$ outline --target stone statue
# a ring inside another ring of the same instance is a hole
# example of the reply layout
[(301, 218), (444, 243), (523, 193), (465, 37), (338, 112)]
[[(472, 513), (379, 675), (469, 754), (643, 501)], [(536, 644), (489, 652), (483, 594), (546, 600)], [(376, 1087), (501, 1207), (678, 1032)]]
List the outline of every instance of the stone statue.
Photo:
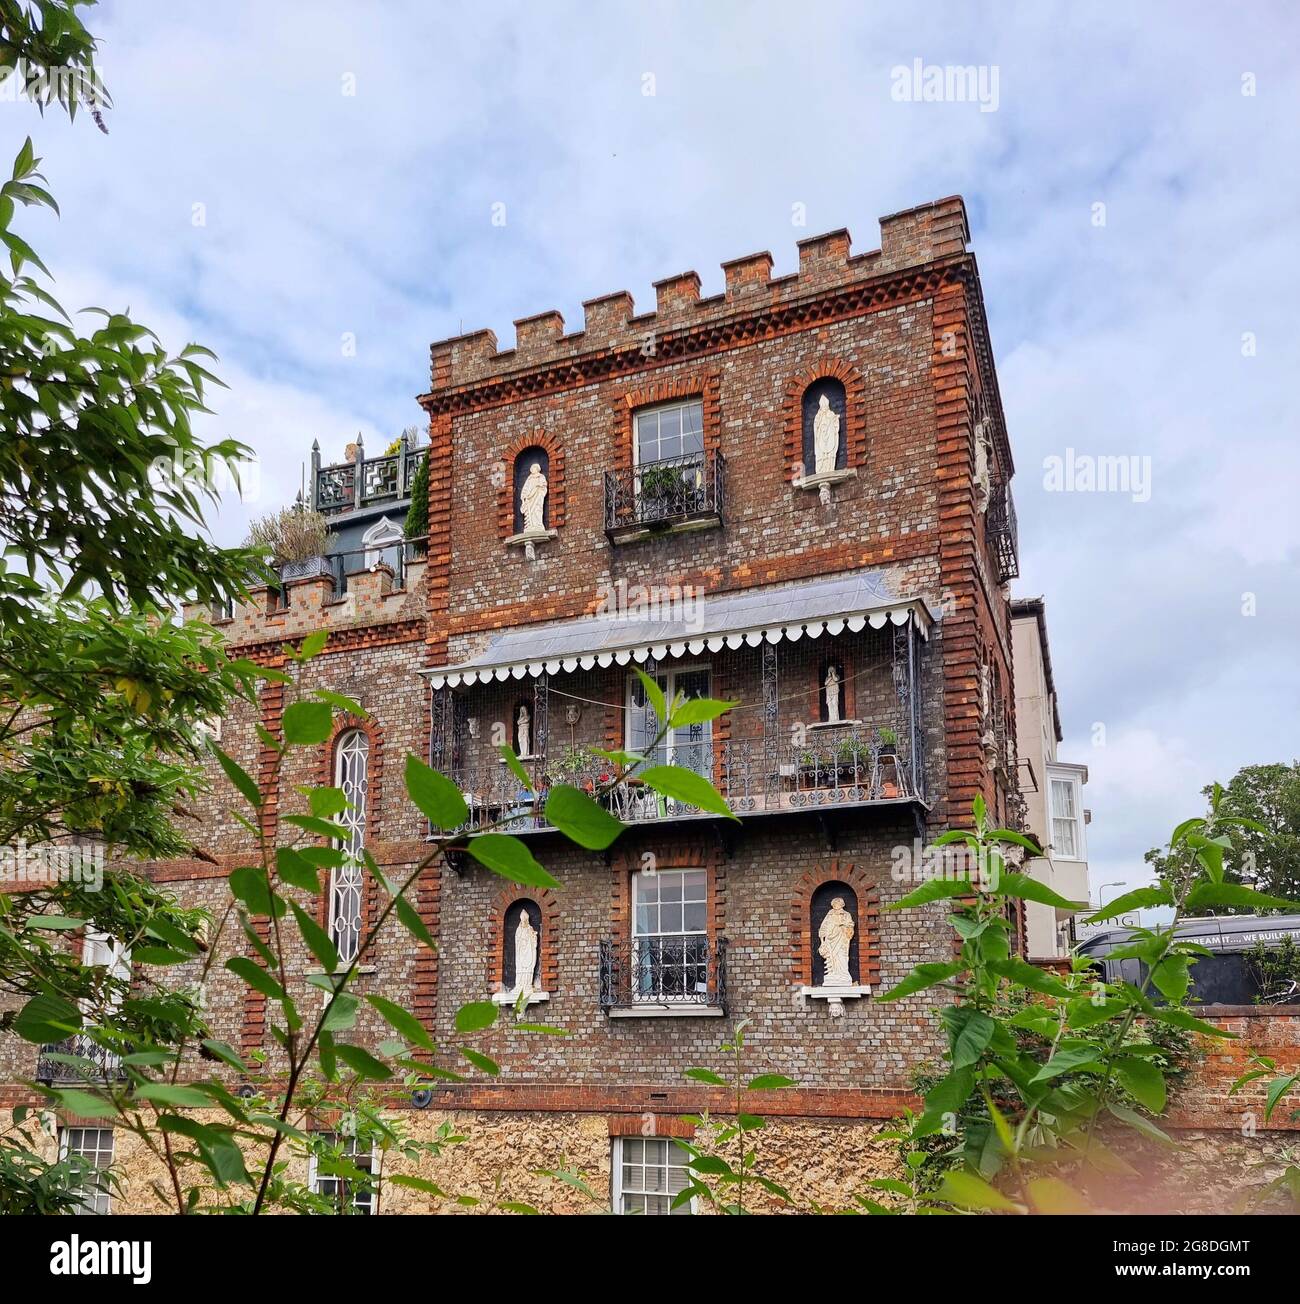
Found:
[(840, 417), (830, 406), (828, 396), (824, 394), (818, 400), (818, 410), (813, 423), (813, 436), (815, 459), (815, 474), (820, 475), (835, 471), (839, 445)]
[(987, 510), (991, 497), (991, 472), (990, 443), (987, 431), (987, 421), (981, 421), (977, 426), (975, 432), (975, 465), (972, 478), (977, 512), (982, 513)]
[(827, 671), (824, 683), (827, 712), (827, 722), (836, 723), (840, 722), (841, 716), (840, 691), (841, 677), (837, 668), (832, 664)]
[(544, 516), (544, 506), (548, 491), (548, 480), (541, 470), (540, 463), (534, 462), (520, 491), (520, 508), (523, 518), (525, 534), (545, 533)]
[(831, 908), (823, 920), (819, 930), (819, 954), (826, 965), (822, 985), (828, 987), (853, 986), (853, 981), (849, 971), (850, 944), (854, 933), (854, 923), (851, 915), (846, 911), (843, 897), (835, 897), (832, 901)]
[(514, 968), (515, 980), (514, 993), (532, 992), (538, 953), (538, 931), (532, 927), (527, 908), (521, 910), (519, 921), (514, 934)]
[(530, 714), (526, 705), (521, 703), (518, 714), (517, 730), (518, 755), (524, 757), (531, 756), (531, 737)]

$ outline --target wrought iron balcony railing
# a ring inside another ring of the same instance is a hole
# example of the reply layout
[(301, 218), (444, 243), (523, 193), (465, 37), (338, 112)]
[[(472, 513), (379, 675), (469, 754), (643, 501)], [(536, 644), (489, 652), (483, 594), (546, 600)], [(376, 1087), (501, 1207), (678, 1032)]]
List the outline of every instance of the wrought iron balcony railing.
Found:
[(986, 537), (997, 567), (999, 584), (1019, 576), (1018, 553), (1018, 529), (1015, 508), (1009, 485), (1003, 484), (993, 489), (986, 515)]
[(644, 464), (625, 470), (605, 472), (605, 530), (612, 539), (684, 525), (721, 523), (725, 500), (725, 460), (719, 451), (706, 451)]
[[(827, 809), (903, 799), (925, 799), (924, 771), (917, 748), (886, 742), (879, 731), (848, 729), (819, 731), (819, 739), (796, 747), (783, 737), (778, 744), (757, 739), (680, 745), (672, 755), (656, 757), (709, 777), (736, 815)], [(470, 809), (469, 833), (490, 827), (516, 833), (550, 828), (544, 813), (549, 786), (563, 782), (596, 796), (622, 822), (630, 824), (701, 816), (700, 809), (658, 793), (633, 776), (609, 792), (614, 776), (613, 767), (598, 757), (568, 753), (544, 762), (534, 757), (524, 760), (535, 789), (532, 793), (499, 761), (454, 768)]]
[(408, 498), (420, 459), (427, 453), (427, 447), (410, 448), (403, 437), (398, 452), (365, 459), (363, 447), (357, 444), (357, 456), (352, 461), (331, 465), (320, 465), (318, 449), (313, 451), (313, 507), (327, 516), (378, 503), (399, 501)]
[(42, 1045), (38, 1059), (35, 1080), (46, 1085), (101, 1084), (123, 1079), (125, 1072), (117, 1054), (101, 1046), (85, 1034), (76, 1034), (60, 1042)]
[(603, 1010), (634, 1010), (639, 1007), (711, 1009), (726, 1013), (726, 938), (720, 938), (712, 943), (703, 935), (637, 937), (622, 945), (605, 938), (600, 944), (600, 1003)]

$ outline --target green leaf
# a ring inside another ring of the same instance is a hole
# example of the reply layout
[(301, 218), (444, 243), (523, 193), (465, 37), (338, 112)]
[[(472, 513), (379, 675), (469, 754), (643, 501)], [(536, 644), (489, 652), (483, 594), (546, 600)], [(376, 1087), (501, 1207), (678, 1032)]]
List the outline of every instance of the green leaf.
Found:
[(346, 715), (360, 719), (367, 719), (367, 713), (359, 702), (350, 697), (325, 689), (317, 689), (314, 696), (327, 703), (336, 710)]
[(1265, 1122), (1269, 1121), (1274, 1110), (1284, 1095), (1300, 1081), (1300, 1074), (1293, 1074), (1281, 1076), (1273, 1080), (1267, 1088)]
[(249, 986), (278, 1001), (283, 1001), (285, 994), (276, 981), (267, 971), (250, 958), (242, 956), (235, 956), (226, 961), (225, 968), (239, 977)]
[(227, 777), (254, 809), (260, 809), (262, 802), (261, 795), (257, 785), (244, 769), (221, 749), (213, 744), (209, 744), (210, 750), (216, 757)]
[(995, 1028), (994, 1020), (986, 1014), (969, 1007), (956, 1007), (954, 1020), (956, 1024), (951, 1041), (951, 1062), (955, 1070), (976, 1064), (991, 1042)]
[(1097, 1059), (1102, 1050), (1101, 1046), (1092, 1043), (1079, 1046), (1060, 1046), (1032, 1078), (1031, 1082), (1047, 1081), (1066, 1073), (1085, 1069), (1101, 1071)]
[(647, 768), (639, 776), (644, 783), (663, 795), (699, 809), (739, 821), (727, 804), (725, 800), (708, 779), (690, 770), (681, 767), (660, 765)]
[(1116, 1063), (1116, 1073), (1123, 1086), (1144, 1108), (1155, 1114), (1161, 1114), (1165, 1107), (1167, 1093), (1164, 1075), (1161, 1069), (1147, 1060), (1125, 1058)]
[(463, 795), (453, 782), (426, 764), (413, 754), (407, 754), (405, 769), (405, 781), (408, 794), (417, 807), (434, 826), (446, 832), (460, 827), (468, 820), (469, 814)]
[(1027, 1184), (1029, 1197), (1037, 1213), (1045, 1215), (1076, 1214), (1088, 1214), (1094, 1212), (1087, 1201), (1062, 1180), (1054, 1177), (1030, 1178)]
[(945, 1115), (957, 1115), (974, 1090), (975, 1076), (970, 1068), (954, 1070), (932, 1087), (925, 1097), (925, 1108), (921, 1119), (917, 1122), (915, 1131), (917, 1136), (923, 1136), (934, 1132), (941, 1126)]
[(1148, 1138), (1171, 1148), (1177, 1148), (1178, 1144), (1150, 1120), (1116, 1101), (1109, 1101), (1106, 1107), (1113, 1116)]
[(394, 1184), (445, 1199), (450, 1197), (435, 1183), (429, 1180), (406, 1174), (392, 1174), (384, 1173), (384, 1180)]
[(491, 1026), (496, 1022), (499, 1011), (498, 1007), (490, 1001), (479, 1001), (463, 1004), (455, 1013), (455, 1027), (458, 1032), (467, 1033), (483, 1030)]
[(240, 1055), (228, 1044), (222, 1041), (211, 1039), (204, 1039), (201, 1044), (211, 1053), (241, 1074), (247, 1072), (247, 1066)]
[(495, 1077), (500, 1073), (500, 1067), (495, 1060), (484, 1054), (469, 1047), (461, 1046), (458, 1052), (469, 1062), (481, 1071)]
[(427, 1050), (432, 1053), (437, 1049), (428, 1031), (418, 1018), (392, 1001), (379, 995), (369, 994), (365, 998), (384, 1018), (394, 1030), (408, 1042)]
[(936, 1195), (937, 1199), (968, 1209), (1020, 1213), (1024, 1212), (1024, 1207), (1009, 1199), (982, 1178), (967, 1170), (957, 1170), (946, 1174)]
[(335, 787), (310, 787), (301, 789), (307, 797), (311, 814), (323, 818), (329, 818), (348, 810), (349, 803), (342, 789)]
[(649, 676), (637, 666), (633, 666), (634, 672), (637, 676), (643, 689), (647, 703), (653, 711), (657, 721), (662, 725), (666, 723), (668, 712), (664, 694), (655, 680)]
[(142, 1099), (154, 1104), (180, 1109), (193, 1108), (210, 1108), (213, 1102), (205, 1093), (193, 1087), (167, 1083), (145, 1083), (135, 1088), (133, 1095), (136, 1099)]
[(276, 874), (282, 882), (315, 895), (319, 892), (320, 885), (317, 869), (298, 851), (292, 848), (281, 847), (276, 850)]
[(348, 1031), (354, 1027), (360, 1002), (357, 997), (345, 991), (334, 991), (328, 1002), (327, 1011), (321, 1027), (331, 1033)]
[(50, 993), (39, 993), (27, 1001), (14, 1019), (12, 1030), (26, 1041), (38, 1044), (59, 1042), (83, 1027), (83, 1016), (78, 1007), (64, 997)]
[(740, 705), (740, 701), (727, 701), (698, 697), (685, 699), (673, 713), (670, 723), (672, 729), (709, 722)]
[(1131, 910), (1173, 904), (1172, 894), (1168, 888), (1162, 887), (1147, 886), (1137, 888), (1111, 901), (1105, 908), (1090, 916), (1086, 922), (1090, 924), (1104, 921), (1121, 915)]
[(1190, 985), (1189, 961), (1187, 956), (1182, 954), (1168, 954), (1161, 959), (1151, 971), (1151, 980), (1158, 990), (1172, 1003), (1179, 1004), (1185, 999)]
[(312, 953), (328, 974), (333, 974), (338, 967), (339, 959), (336, 946), (324, 928), (295, 902), (289, 904), (304, 940)]
[(697, 1155), (689, 1161), (689, 1167), (699, 1172), (712, 1175), (730, 1175), (733, 1171), (731, 1167), (721, 1156), (711, 1155)]
[(307, 660), (315, 657), (325, 648), (329, 635), (329, 631), (324, 629), (312, 633), (303, 638), (299, 646), (297, 654), (300, 659)]
[(1030, 990), (1063, 998), (1074, 996), (1072, 989), (1053, 974), (1046, 970), (1012, 955), (1004, 959), (989, 961), (988, 968), (994, 973)]
[(1262, 893), (1238, 883), (1221, 882), (1217, 883), (1201, 883), (1192, 888), (1185, 902), (1185, 908), (1190, 911), (1216, 907), (1240, 907), (1255, 911), (1286, 909), (1291, 911), (1300, 910), (1300, 903), (1291, 900)]
[(294, 813), (282, 816), (282, 821), (311, 834), (329, 839), (347, 839), (349, 830), (339, 823), (325, 820), (315, 816)]
[(485, 833), (470, 839), (466, 847), (467, 852), (476, 860), (494, 873), (521, 885), (554, 888), (559, 888), (560, 884), (536, 861), (527, 846), (520, 840), (510, 835), (495, 833)]
[(436, 952), (437, 948), (435, 941), (414, 906), (403, 896), (397, 896), (395, 900), (395, 911), (400, 921), (413, 936), (432, 951)]
[(1008, 842), (1022, 847), (1035, 857), (1042, 857), (1045, 853), (1033, 840), (1015, 830), (1004, 828), (990, 830), (988, 837), (991, 841)]
[(925, 963), (916, 966), (910, 975), (889, 991), (877, 997), (877, 1001), (886, 1001), (897, 1000), (951, 979), (962, 971), (962, 965), (957, 963)]
[(756, 1076), (750, 1079), (747, 1085), (746, 1090), (764, 1091), (791, 1087), (797, 1085), (795, 1080), (780, 1074), (770, 1073)]
[(497, 750), (505, 762), (508, 768), (528, 792), (535, 791), (533, 783), (512, 747), (505, 743), (498, 745)]
[(1006, 872), (996, 875), (989, 894), (1013, 897), (1051, 906), (1057, 909), (1074, 912), (1081, 903), (1069, 901), (1039, 881), (1023, 874)]
[(624, 826), (591, 798), (577, 788), (564, 784), (551, 787), (545, 806), (546, 820), (577, 844), (589, 850), (604, 850), (620, 835)]
[(329, 739), (333, 725), (333, 713), (328, 703), (317, 701), (299, 701), (288, 706), (283, 713), (283, 734), (287, 743), (297, 745), (315, 745), (323, 743)]
[(899, 900), (888, 904), (890, 909), (914, 908), (936, 900), (957, 897), (973, 897), (978, 895), (979, 889), (968, 879), (935, 878), (930, 880)]
[(684, 1071), (685, 1077), (710, 1085), (726, 1087), (726, 1080), (715, 1072), (706, 1068), (691, 1068)]
[(391, 1071), (380, 1061), (360, 1046), (347, 1043), (336, 1043), (334, 1049), (337, 1056), (342, 1061), (360, 1077), (380, 1081), (391, 1078)]
[(104, 1097), (74, 1088), (63, 1088), (51, 1092), (58, 1100), (62, 1108), (83, 1117), (108, 1119), (118, 1117), (119, 1111), (113, 1102)]
[(285, 901), (269, 887), (265, 871), (260, 867), (243, 866), (234, 870), (229, 875), (228, 882), (232, 894), (247, 906), (251, 914), (259, 916), (279, 918), (285, 913)]
[(1229, 1032), (1212, 1023), (1199, 1019), (1182, 1009), (1170, 1006), (1153, 1006), (1147, 1013), (1161, 1021), (1173, 1026), (1205, 1035), (1225, 1039), (1235, 1039), (1237, 1034)]

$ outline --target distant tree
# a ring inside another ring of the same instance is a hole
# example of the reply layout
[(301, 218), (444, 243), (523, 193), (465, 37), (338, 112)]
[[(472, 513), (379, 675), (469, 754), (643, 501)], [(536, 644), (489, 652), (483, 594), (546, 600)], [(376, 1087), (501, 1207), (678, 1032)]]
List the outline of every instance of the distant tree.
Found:
[[(1242, 768), (1225, 787), (1220, 813), (1257, 823), (1263, 830), (1240, 824), (1225, 825), (1219, 832), (1230, 844), (1224, 852), (1225, 881), (1250, 884), (1264, 894), (1293, 899), (1300, 898), (1300, 762), (1253, 765)], [(1152, 849), (1143, 857), (1158, 875), (1176, 875), (1191, 868), (1190, 862), (1181, 866), (1162, 850)], [(1241, 912), (1237, 907), (1217, 907), (1216, 913)], [(1213, 795), (1212, 784), (1202, 790), (1207, 799)]]
[(427, 537), (429, 524), (428, 513), (429, 484), (428, 452), (420, 458), (411, 486), (411, 500), (404, 527), (405, 536), (409, 539)]

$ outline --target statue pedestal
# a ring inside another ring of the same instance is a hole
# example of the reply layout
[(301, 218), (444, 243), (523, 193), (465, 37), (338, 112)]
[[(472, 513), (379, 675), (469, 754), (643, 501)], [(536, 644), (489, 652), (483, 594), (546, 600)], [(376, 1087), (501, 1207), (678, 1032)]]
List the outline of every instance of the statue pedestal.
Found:
[(802, 986), (797, 990), (803, 1004), (809, 999), (828, 1001), (831, 1017), (843, 1017), (844, 1011), (843, 1004), (845, 1000), (857, 999), (871, 994), (873, 988), (869, 985), (856, 984), (848, 986)]
[(862, 725), (862, 721), (858, 719), (842, 719), (834, 721), (818, 721), (810, 723), (806, 726), (809, 731), (833, 729)]
[(539, 531), (525, 531), (510, 537), (506, 540), (506, 547), (523, 547), (526, 560), (531, 561), (536, 560), (536, 549), (540, 544), (548, 542), (558, 538), (558, 530), (553, 528)]
[(520, 992), (516, 989), (511, 991), (498, 991), (493, 993), (490, 999), (492, 1004), (503, 1007), (513, 1007), (521, 1005), (516, 1017), (522, 1017), (523, 1011), (533, 1005), (548, 1002), (551, 996), (548, 992), (534, 989), (528, 995), (527, 999), (520, 1004)]
[(815, 473), (793, 481), (794, 488), (818, 492), (822, 506), (831, 506), (831, 488), (834, 484), (857, 477), (857, 468), (846, 468), (820, 473)]

